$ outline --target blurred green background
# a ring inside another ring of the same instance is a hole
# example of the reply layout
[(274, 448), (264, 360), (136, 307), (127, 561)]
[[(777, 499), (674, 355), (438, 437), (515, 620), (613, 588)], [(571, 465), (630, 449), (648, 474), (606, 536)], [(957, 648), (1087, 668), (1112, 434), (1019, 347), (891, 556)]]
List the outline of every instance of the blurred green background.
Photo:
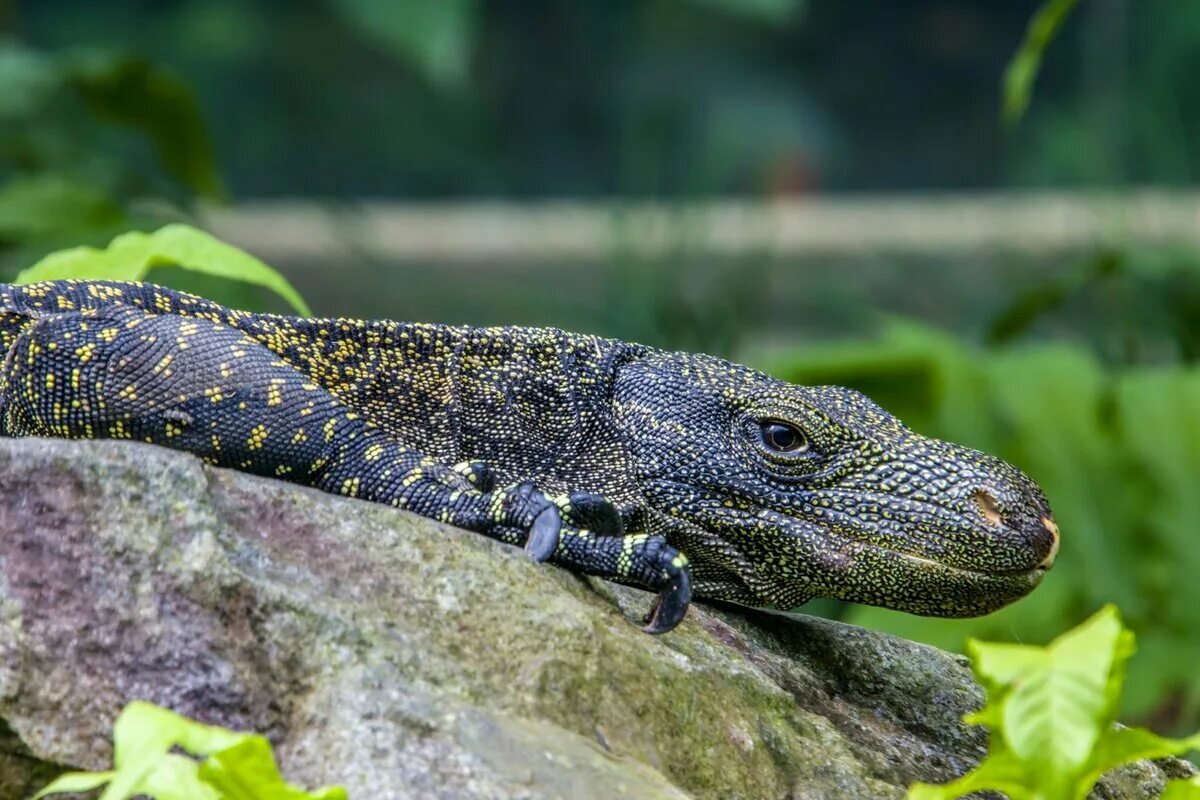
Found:
[[(1042, 642), (1114, 600), (1138, 634), (1142, 655), (1133, 661), (1126, 717), (1171, 732), (1200, 724), (1200, 271), (1200, 4), (1192, 0), (859, 0), (392, 0), (29, 0), (0, 3), (0, 276), (10, 277), (48, 251), (182, 219), (204, 226), (278, 266), (319, 313), (476, 323), (547, 324), (740, 358), (796, 381), (860, 387), (919, 430), (990, 450), (1025, 468), (1045, 487), (1065, 536), (1058, 566), (1032, 597), (982, 620), (928, 620), (859, 607), (814, 602), (813, 610), (958, 649), (966, 636)], [(162, 280), (244, 306), (279, 308), (254, 290), (169, 272)], [(1034, 82), (1037, 46), (1021, 50), (1027, 26), (1039, 10), (1055, 24)], [(1005, 101), (1003, 76), (1016, 53), (1016, 83)], [(1021, 87), (1033, 90), (1021, 116)]]

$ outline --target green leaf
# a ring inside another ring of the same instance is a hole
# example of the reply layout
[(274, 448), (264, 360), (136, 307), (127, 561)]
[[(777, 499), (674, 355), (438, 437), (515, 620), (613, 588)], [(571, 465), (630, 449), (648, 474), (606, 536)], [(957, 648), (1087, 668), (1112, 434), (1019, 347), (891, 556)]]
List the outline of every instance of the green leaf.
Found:
[(1147, 730), (1136, 728), (1110, 726), (1103, 734), (1097, 746), (1091, 755), (1081, 785), (1084, 793), (1077, 795), (1082, 799), (1093, 784), (1106, 772), (1116, 767), (1141, 759), (1156, 759), (1172, 756), (1180, 756), (1200, 746), (1200, 735), (1185, 739), (1172, 739), (1159, 736)]
[(27, 283), (61, 279), (140, 280), (154, 267), (171, 266), (268, 288), (285, 299), (302, 315), (311, 316), (311, 311), (299, 294), (283, 276), (256, 258), (197, 229), (181, 224), (171, 224), (152, 233), (132, 232), (116, 237), (106, 249), (79, 247), (52, 253), (19, 274), (14, 282)]
[(1112, 721), (1121, 678), (1113, 679), (1133, 651), (1132, 637), (1123, 627), (1115, 608), (1110, 605), (1045, 648), (1007, 647), (1037, 653), (1041, 659), (1013, 658), (1011, 653), (1002, 654), (997, 650), (977, 651), (979, 673), (1015, 686), (1006, 701), (1003, 716), (1004, 736), (1014, 755), (1025, 763), (1043, 787), (1066, 784), (1081, 772), (1101, 733)]
[(247, 738), (248, 734), (236, 733), (219, 727), (202, 724), (164, 708), (142, 701), (133, 701), (126, 706), (114, 724), (114, 764), (118, 771), (130, 764), (143, 759), (145, 753), (166, 752), (176, 745), (196, 756), (204, 756), (235, 745)]
[(32, 797), (32, 800), (39, 800), (44, 797), (54, 794), (86, 792), (99, 787), (110, 781), (116, 773), (109, 771), (93, 773), (72, 772), (61, 775)]
[(1181, 779), (1169, 782), (1160, 796), (1160, 800), (1200, 800), (1200, 776), (1189, 779)]
[(101, 53), (88, 53), (71, 58), (67, 63), (67, 80), (99, 118), (140, 131), (151, 141), (165, 170), (198, 194), (213, 198), (223, 198), (224, 191), (209, 133), (194, 96), (187, 84), (170, 72), (139, 58)]
[(1004, 792), (1010, 800), (1033, 800), (1036, 796), (1025, 783), (1025, 769), (1020, 760), (994, 743), (988, 758), (975, 769), (959, 779), (943, 785), (917, 783), (908, 788), (908, 800), (950, 800), (966, 795), (987, 790)]
[(478, 0), (392, 0), (386, 3), (375, 0), (331, 0), (335, 10), (361, 34), (414, 63), (430, 81), (445, 88), (459, 88), (465, 84), (479, 16)]
[(1098, 779), (1109, 770), (1138, 759), (1182, 754), (1200, 745), (1200, 736), (1182, 740), (1168, 739), (1143, 730), (1114, 726), (1127, 661), (1134, 651), (1133, 635), (1125, 628), (1115, 607), (1108, 605), (1079, 626), (1044, 647), (974, 642), (967, 644), (974, 672), (986, 690), (987, 701), (982, 710), (967, 717), (967, 721), (987, 725), (991, 731), (988, 756), (977, 768), (958, 780), (942, 786), (915, 785), (908, 796), (920, 800), (951, 798), (986, 789), (1003, 791), (1013, 800), (1084, 799)]
[(1002, 117), (1007, 124), (1016, 124), (1024, 114), (1029, 104), (1033, 85), (1040, 67), (1046, 48), (1055, 37), (1067, 17), (1076, 4), (1078, 0), (1046, 0), (1030, 20), (1024, 39), (1005, 71), (1003, 81), (1003, 102)]
[[(135, 701), (127, 705), (114, 724), (114, 771), (98, 773), (71, 773), (61, 776), (36, 795), (34, 800), (53, 794), (88, 791), (108, 784), (99, 800), (127, 800), (135, 796), (148, 796), (158, 800), (347, 800), (347, 793), (342, 787), (330, 787), (308, 792), (286, 783), (280, 775), (268, 741), (262, 736), (240, 733), (200, 723), (146, 702)], [(170, 752), (177, 747), (193, 756), (208, 756), (198, 764), (192, 757)]]
[(274, 800), (346, 800), (348, 794), (342, 787), (329, 787), (310, 792), (299, 789), (285, 782), (279, 773), (268, 741), (262, 736), (248, 736), (237, 744), (214, 754), (200, 764), (198, 772), (200, 779), (214, 788), (224, 800), (260, 800), (265, 797)]
[[(136, 788), (136, 794), (152, 797), (156, 800), (227, 800), (199, 777), (197, 761), (181, 755), (167, 754), (159, 759), (152, 770), (148, 773)], [(265, 795), (255, 800), (265, 800)]]

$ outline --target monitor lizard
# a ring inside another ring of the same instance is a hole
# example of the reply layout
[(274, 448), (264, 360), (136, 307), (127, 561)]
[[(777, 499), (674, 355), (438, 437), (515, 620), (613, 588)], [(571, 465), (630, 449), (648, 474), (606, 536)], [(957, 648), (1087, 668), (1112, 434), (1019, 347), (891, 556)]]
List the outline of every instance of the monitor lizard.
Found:
[(57, 281), (21, 286), (0, 284), (0, 431), (3, 435), (132, 439), (190, 452), (214, 464), (394, 506), (526, 548), (533, 558), (657, 592), (645, 630), (661, 634), (681, 622), (692, 596), (790, 610), (820, 595), (929, 615), (968, 616), (990, 612), (1032, 591), (1054, 560), (1060, 537), (1048, 504), (1036, 483), (1008, 463), (972, 449), (919, 435), (860, 393), (838, 386), (796, 386), (730, 361), (546, 328), (488, 327), (293, 317), (235, 311), (202, 298), (149, 284), (102, 281)]

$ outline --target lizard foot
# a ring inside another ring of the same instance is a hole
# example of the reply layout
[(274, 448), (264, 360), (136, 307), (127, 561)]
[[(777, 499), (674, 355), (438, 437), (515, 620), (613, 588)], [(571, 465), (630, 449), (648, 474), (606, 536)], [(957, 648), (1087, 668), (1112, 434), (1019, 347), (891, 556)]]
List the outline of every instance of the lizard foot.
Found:
[(672, 630), (685, 616), (691, 597), (691, 584), (686, 557), (659, 535), (636, 533), (614, 536), (598, 535), (592, 531), (565, 528), (552, 562), (574, 570), (659, 592), (644, 630), (650, 633), (659, 634)]
[(536, 562), (548, 561), (568, 569), (656, 591), (658, 595), (645, 630), (656, 635), (672, 630), (685, 616), (691, 597), (691, 586), (686, 557), (659, 535), (640, 533), (625, 533), (619, 511), (602, 496), (584, 491), (554, 498), (548, 497), (531, 483), (522, 483), (471, 496), (472, 513), (447, 520), (506, 542), (522, 546)]

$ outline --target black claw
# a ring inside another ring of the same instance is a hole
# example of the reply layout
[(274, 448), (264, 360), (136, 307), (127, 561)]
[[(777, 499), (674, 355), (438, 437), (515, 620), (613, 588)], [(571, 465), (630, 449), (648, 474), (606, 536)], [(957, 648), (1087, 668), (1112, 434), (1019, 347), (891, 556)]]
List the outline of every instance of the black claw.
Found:
[(579, 527), (588, 529), (602, 536), (620, 536), (624, 534), (623, 522), (619, 511), (610, 501), (601, 495), (588, 492), (574, 492), (568, 498), (574, 512), (573, 516), (579, 521)]
[(648, 633), (657, 635), (671, 631), (681, 622), (686, 614), (691, 598), (690, 578), (687, 569), (680, 569), (672, 578), (670, 583), (659, 593), (652, 606), (648, 623), (643, 629)]
[(548, 506), (538, 514), (530, 528), (526, 543), (525, 548), (535, 562), (543, 562), (549, 559), (557, 550), (562, 523), (557, 507)]

